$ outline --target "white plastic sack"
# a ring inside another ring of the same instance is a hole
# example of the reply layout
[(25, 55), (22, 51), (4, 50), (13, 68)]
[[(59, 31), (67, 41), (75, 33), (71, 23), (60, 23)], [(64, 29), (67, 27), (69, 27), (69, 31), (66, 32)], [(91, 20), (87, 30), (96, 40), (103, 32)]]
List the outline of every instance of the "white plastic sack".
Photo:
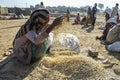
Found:
[(24, 19), (25, 18), (23, 14), (19, 15), (20, 20), (21, 19)]
[(109, 23), (115, 23), (116, 25), (117, 21), (117, 16), (115, 16), (106, 21)]
[(49, 45), (52, 46), (53, 45), (53, 41), (54, 35), (51, 31), (49, 34), (48, 41)]
[[(57, 35), (56, 39), (54, 39), (54, 43), (57, 43), (59, 45), (57, 47), (68, 49), (69, 49), (78, 53), (80, 52), (80, 43), (77, 37), (71, 34), (67, 33), (61, 33)], [(54, 45), (54, 47), (55, 47), (55, 46)]]
[(107, 46), (107, 48), (109, 51), (120, 52), (120, 41), (117, 41)]
[(102, 24), (100, 25), (99, 25), (98, 29), (104, 30), (105, 28), (106, 27)]

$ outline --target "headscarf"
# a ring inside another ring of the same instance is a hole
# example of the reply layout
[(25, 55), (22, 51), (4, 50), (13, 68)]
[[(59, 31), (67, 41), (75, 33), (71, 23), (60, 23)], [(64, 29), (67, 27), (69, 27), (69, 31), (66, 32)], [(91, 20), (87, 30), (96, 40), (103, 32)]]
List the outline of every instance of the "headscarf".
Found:
[(44, 9), (40, 9), (33, 11), (30, 17), (26, 22), (25, 24), (21, 26), (21, 27), (17, 33), (13, 42), (13, 46), (14, 44), (15, 39), (19, 38), (23, 36), (28, 32), (32, 30), (33, 30), (38, 34), (41, 29), (42, 29), (43, 25), (43, 23), (45, 23), (48, 19), (49, 21), (50, 15), (50, 14), (48, 10)]

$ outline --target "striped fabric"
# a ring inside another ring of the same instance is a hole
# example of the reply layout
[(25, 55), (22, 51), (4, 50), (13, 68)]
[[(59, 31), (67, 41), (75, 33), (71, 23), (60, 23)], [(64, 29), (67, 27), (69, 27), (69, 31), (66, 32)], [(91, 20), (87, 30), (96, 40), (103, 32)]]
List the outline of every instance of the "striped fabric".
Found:
[(20, 38), (22, 36), (23, 36), (29, 31), (33, 30), (37, 33), (39, 33), (43, 26), (42, 26), (49, 18), (49, 11), (45, 9), (40, 9), (33, 11), (30, 17), (25, 24), (21, 26), (21, 27), (17, 33), (13, 42), (13, 46), (14, 44), (15, 39)]

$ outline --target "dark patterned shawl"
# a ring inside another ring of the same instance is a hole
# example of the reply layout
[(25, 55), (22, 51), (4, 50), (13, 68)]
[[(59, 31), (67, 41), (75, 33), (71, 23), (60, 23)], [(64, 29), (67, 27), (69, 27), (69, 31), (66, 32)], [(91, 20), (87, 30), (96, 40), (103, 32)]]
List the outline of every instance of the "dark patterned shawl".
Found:
[(20, 38), (22, 36), (23, 36), (29, 31), (33, 30), (37, 33), (39, 33), (39, 32), (41, 29), (43, 23), (45, 23), (45, 21), (49, 19), (49, 14), (50, 14), (48, 10), (44, 9), (40, 9), (33, 11), (30, 17), (26, 22), (25, 24), (21, 26), (21, 27), (18, 31), (13, 42), (13, 46), (14, 44), (15, 39)]

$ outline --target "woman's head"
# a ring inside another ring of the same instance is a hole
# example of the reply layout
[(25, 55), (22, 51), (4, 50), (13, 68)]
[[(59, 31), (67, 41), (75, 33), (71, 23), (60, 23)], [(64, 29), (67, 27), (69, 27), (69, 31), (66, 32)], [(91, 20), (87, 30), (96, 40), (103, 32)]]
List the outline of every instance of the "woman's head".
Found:
[(34, 24), (36, 27), (40, 27), (41, 28), (45, 26), (47, 24), (48, 24), (50, 18), (50, 14), (48, 10), (44, 9), (39, 9), (34, 11), (33, 11), (30, 17), (30, 22)]
[[(49, 23), (48, 22), (50, 18), (50, 14), (48, 10), (44, 9), (39, 9), (34, 11), (33, 11), (28, 21), (23, 25), (21, 27), (17, 33), (15, 39), (16, 39), (24, 35), (28, 32), (32, 30), (36, 31), (36, 33), (40, 33), (38, 32), (41, 31), (43, 29), (45, 29), (45, 25)], [(14, 40), (13, 43), (14, 45)]]

